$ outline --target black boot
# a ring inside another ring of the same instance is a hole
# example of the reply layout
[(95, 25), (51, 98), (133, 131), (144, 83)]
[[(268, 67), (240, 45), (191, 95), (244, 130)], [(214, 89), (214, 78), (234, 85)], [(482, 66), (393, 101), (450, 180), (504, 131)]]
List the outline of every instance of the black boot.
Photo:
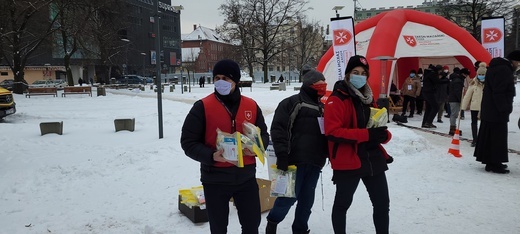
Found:
[(277, 227), (277, 223), (273, 222), (274, 221), (267, 220), (266, 232), (264, 233), (269, 234), (276, 234)]
[(449, 135), (452, 136), (455, 134), (456, 126), (450, 125)]
[[(504, 174), (508, 174), (510, 171), (506, 169), (508, 167), (505, 165), (501, 164), (486, 164), (485, 170), (488, 171), (494, 172), (495, 173)], [(503, 167), (505, 166), (507, 167)]]

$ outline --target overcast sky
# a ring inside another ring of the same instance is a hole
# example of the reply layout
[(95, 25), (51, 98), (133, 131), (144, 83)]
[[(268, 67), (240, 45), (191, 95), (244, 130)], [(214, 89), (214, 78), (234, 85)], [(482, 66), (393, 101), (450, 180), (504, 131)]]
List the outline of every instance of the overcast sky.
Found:
[[(190, 33), (193, 29), (194, 24), (210, 28), (215, 28), (223, 23), (223, 17), (218, 9), (221, 4), (225, 3), (225, 0), (172, 0), (172, 5), (181, 5), (185, 8), (181, 13), (181, 31), (183, 34)], [(309, 18), (314, 19), (321, 22), (322, 25), (327, 25), (331, 17), (335, 17), (335, 11), (331, 10), (335, 6), (344, 6), (344, 8), (337, 12), (342, 16), (353, 16), (354, 3), (353, 0), (309, 0), (308, 7), (312, 7), (314, 9), (309, 11)], [(415, 6), (420, 5), (425, 1), (432, 1), (430, 0), (394, 0), (390, 1), (376, 0), (358, 0), (358, 4), (363, 8), (385, 7), (396, 6), (402, 6), (406, 7), (411, 5)]]

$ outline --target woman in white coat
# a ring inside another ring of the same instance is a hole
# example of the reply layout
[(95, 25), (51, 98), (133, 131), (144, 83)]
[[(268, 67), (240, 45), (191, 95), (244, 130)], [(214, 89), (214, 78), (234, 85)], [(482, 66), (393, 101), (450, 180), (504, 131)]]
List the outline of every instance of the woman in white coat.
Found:
[(484, 84), (484, 80), (487, 69), (486, 67), (486, 63), (480, 62), (478, 70), (477, 68), (477, 73), (476, 77), (469, 82), (469, 87), (464, 96), (461, 106), (462, 110), (471, 110), (471, 121), (472, 137), (473, 139), (471, 145), (473, 147), (475, 147), (478, 133), (478, 124), (479, 114), (481, 106)]

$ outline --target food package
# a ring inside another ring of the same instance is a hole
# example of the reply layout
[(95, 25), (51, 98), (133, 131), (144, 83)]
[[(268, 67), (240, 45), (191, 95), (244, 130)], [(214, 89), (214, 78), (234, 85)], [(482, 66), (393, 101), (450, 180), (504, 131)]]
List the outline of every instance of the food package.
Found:
[[(254, 144), (250, 150), (255, 153), (255, 154), (258, 158), (262, 164), (265, 164), (265, 159), (267, 156), (263, 142), (261, 136), (261, 132), (260, 128), (253, 124), (246, 121), (244, 121), (243, 124), (243, 129), (244, 133), (248, 138), (252, 140)], [(246, 146), (250, 146), (247, 143)]]
[(367, 128), (372, 128), (386, 126), (386, 125), (388, 121), (388, 113), (386, 108), (384, 107), (380, 109), (371, 107), (370, 110), (371, 110), (370, 115), (369, 122), (368, 120)]
[(189, 207), (198, 206), (202, 209), (206, 208), (205, 207), (205, 199), (204, 195), (203, 186), (198, 186), (190, 188), (180, 189), (179, 190), (179, 194), (181, 197), (181, 203), (184, 204)]
[(240, 132), (236, 132), (231, 134), (229, 133), (223, 132), (219, 129), (216, 129), (217, 133), (216, 146), (218, 150), (223, 149), (223, 157), (229, 162), (239, 167), (244, 167), (243, 154), (242, 149), (242, 140)]
[(271, 188), (270, 193), (271, 197), (288, 197), (292, 198), (296, 197), (295, 191), (296, 175), (296, 166), (292, 165), (288, 166), (288, 171), (283, 171), (276, 168), (276, 165), (272, 165), (273, 172), (274, 172), (271, 176)]

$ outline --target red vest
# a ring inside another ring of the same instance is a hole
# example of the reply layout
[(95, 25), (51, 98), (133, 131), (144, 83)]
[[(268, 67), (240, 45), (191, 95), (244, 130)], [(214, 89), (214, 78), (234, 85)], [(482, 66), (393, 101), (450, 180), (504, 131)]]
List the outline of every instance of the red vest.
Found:
[[(235, 131), (243, 133), (243, 129), (242, 122), (247, 121), (256, 125), (257, 111), (257, 105), (255, 101), (247, 97), (241, 96), (240, 105), (234, 120), (232, 120), (230, 115), (223, 104), (216, 98), (215, 94), (211, 94), (201, 100), (204, 105), (206, 125), (205, 130), (205, 144), (211, 148), (216, 149), (216, 138), (217, 134), (216, 130), (217, 128), (224, 132), (231, 133)], [(256, 164), (256, 160), (254, 156), (247, 156), (243, 155), (244, 165)], [(236, 165), (226, 162), (215, 162), (214, 167), (230, 167)], [(233, 131), (233, 124), (235, 129)]]

